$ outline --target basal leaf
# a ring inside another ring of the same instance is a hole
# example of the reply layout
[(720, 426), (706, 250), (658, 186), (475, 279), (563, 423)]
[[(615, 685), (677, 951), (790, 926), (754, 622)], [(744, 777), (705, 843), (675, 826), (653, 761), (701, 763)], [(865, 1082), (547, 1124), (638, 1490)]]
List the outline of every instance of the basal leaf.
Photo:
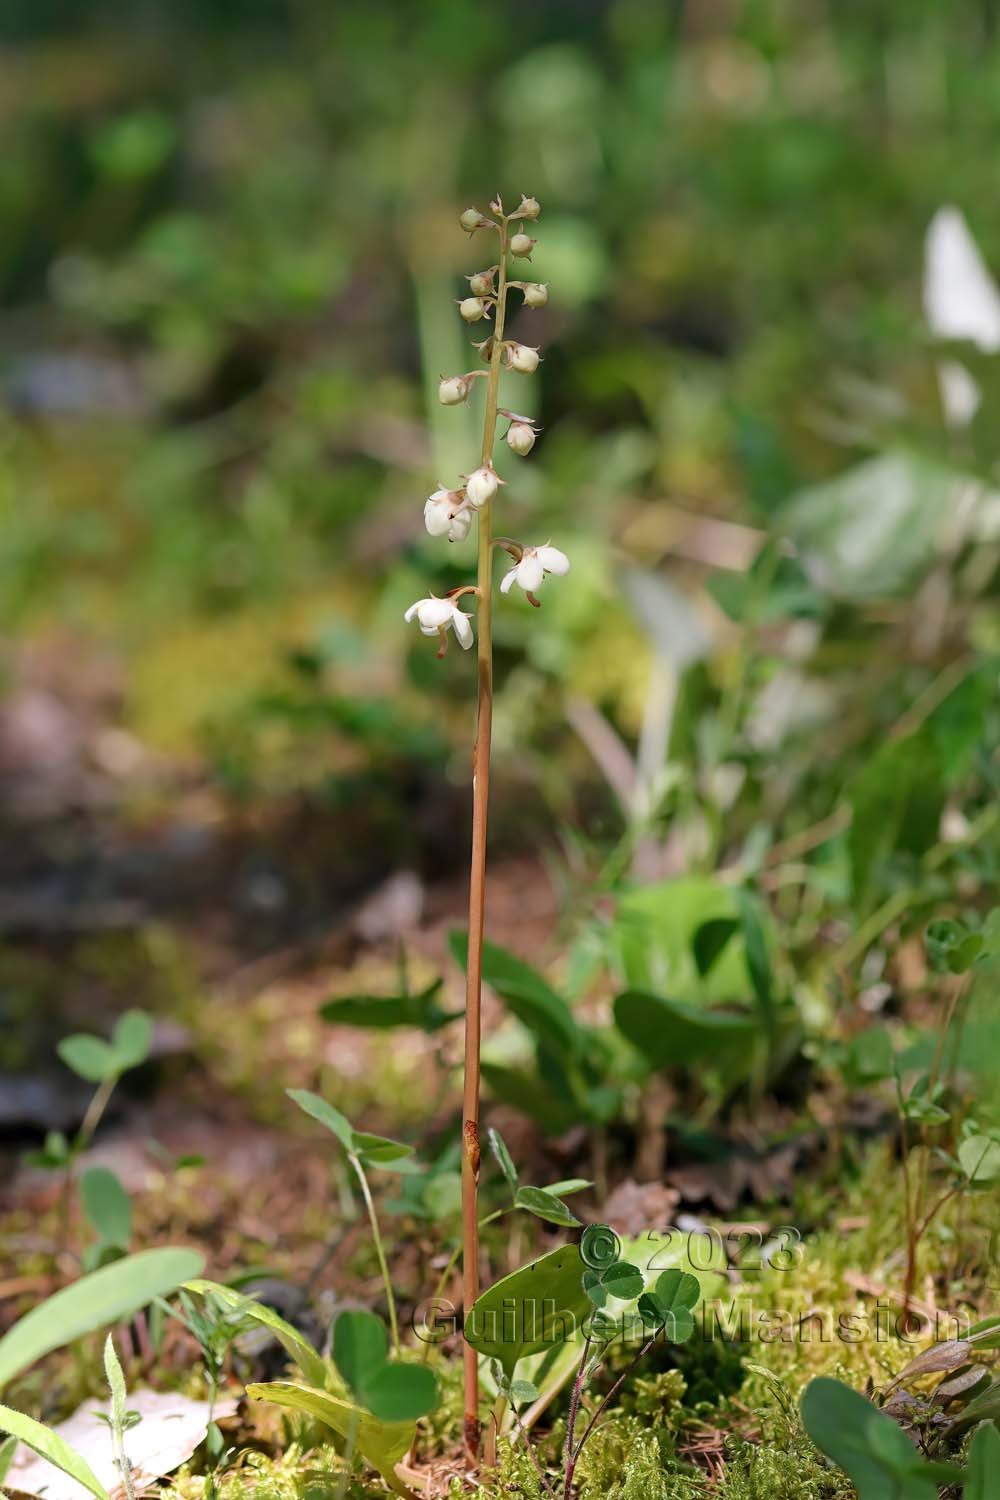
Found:
[(415, 1420), (433, 1411), (438, 1399), (437, 1384), (433, 1372), (423, 1365), (393, 1362), (385, 1365), (365, 1387), (364, 1398), (365, 1404), (377, 1418), (385, 1422), (397, 1422)]
[(366, 1388), (388, 1362), (388, 1340), (385, 1326), (377, 1316), (365, 1310), (349, 1310), (338, 1314), (333, 1327), (333, 1359), (339, 1372), (355, 1396), (363, 1402)]
[(745, 1052), (759, 1030), (751, 1015), (715, 1011), (636, 990), (629, 990), (618, 996), (614, 1007), (615, 1021), (619, 1030), (642, 1054), (652, 1069), (687, 1066), (703, 1057), (718, 1063), (723, 1055)]
[[(486, 942), (483, 948), (483, 979), (505, 1003), (510, 1011), (536, 1036), (565, 1051), (576, 1052), (581, 1044), (581, 1034), (569, 1007), (536, 970), (504, 949)], [(467, 967), (468, 938), (466, 932), (452, 932), (449, 936), (449, 945), (456, 960), (463, 969)]]
[(498, 1361), (509, 1379), (518, 1360), (574, 1338), (580, 1324), (590, 1311), (590, 1303), (581, 1283), (585, 1267), (576, 1245), (568, 1245), (553, 1251), (496, 1282), (475, 1303), (464, 1331), (468, 1342), (482, 1354)]
[(88, 1274), (32, 1309), (0, 1339), (0, 1387), (51, 1351), (87, 1334), (129, 1317), (156, 1298), (168, 1295), (202, 1270), (203, 1256), (192, 1249), (164, 1247), (141, 1252)]

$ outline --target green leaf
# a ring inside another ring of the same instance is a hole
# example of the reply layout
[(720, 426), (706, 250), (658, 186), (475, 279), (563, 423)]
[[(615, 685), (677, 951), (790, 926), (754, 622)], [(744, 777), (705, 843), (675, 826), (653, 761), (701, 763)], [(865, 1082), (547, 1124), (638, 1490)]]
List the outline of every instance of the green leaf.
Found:
[(153, 1023), (151, 1017), (141, 1010), (133, 1009), (119, 1017), (113, 1029), (111, 1043), (118, 1065), (118, 1071), (123, 1072), (141, 1065), (149, 1056), (153, 1038)]
[(348, 1440), (353, 1439), (358, 1451), (382, 1476), (393, 1490), (400, 1492), (400, 1482), (395, 1474), (395, 1465), (408, 1453), (416, 1431), (414, 1420), (384, 1421), (362, 1408), (340, 1399), (323, 1390), (287, 1382), (273, 1382), (265, 1384), (252, 1384), (247, 1387), (247, 1394), (251, 1399), (265, 1401), (312, 1416)]
[(322, 1097), (308, 1090), (288, 1089), (286, 1094), (302, 1111), (331, 1131), (348, 1152), (355, 1151), (353, 1128), (348, 1120)]
[(560, 1197), (565, 1197), (588, 1189), (594, 1185), (590, 1179), (572, 1178), (558, 1181), (548, 1185), (546, 1191)]
[(899, 1491), (898, 1475), (907, 1473), (905, 1500), (937, 1500), (937, 1486), (933, 1479), (919, 1474), (919, 1460), (913, 1445), (897, 1425), (862, 1396), (840, 1382), (828, 1377), (819, 1377), (809, 1384), (801, 1398), (801, 1411), (804, 1425), (812, 1441), (845, 1472), (855, 1485), (859, 1500), (882, 1500)]
[(1000, 1473), (1000, 1434), (993, 1423), (986, 1421), (977, 1428), (969, 1449), (963, 1500), (991, 1500), (996, 1493), (997, 1477)]
[(132, 1231), (132, 1207), (130, 1198), (117, 1176), (106, 1167), (91, 1167), (82, 1174), (79, 1186), (81, 1201), (85, 1215), (103, 1244), (124, 1248), (130, 1240)]
[(600, 1281), (603, 1288), (609, 1295), (621, 1300), (628, 1301), (634, 1300), (643, 1292), (644, 1280), (642, 1273), (636, 1266), (624, 1261), (617, 1261), (601, 1273)]
[(854, 899), (863, 906), (869, 905), (889, 858), (898, 851), (920, 856), (935, 843), (946, 793), (936, 744), (927, 724), (922, 729), (901, 739), (886, 741), (875, 751), (845, 792), (853, 814), (847, 840)]
[(770, 956), (759, 901), (751, 892), (741, 888), (735, 893), (740, 910), (747, 965), (760, 1016), (769, 1033), (773, 1027), (775, 1007)]
[(117, 1055), (112, 1047), (101, 1038), (87, 1034), (75, 1034), (62, 1039), (57, 1045), (57, 1052), (62, 1060), (73, 1072), (86, 1081), (97, 1084), (116, 1078), (121, 1072)]
[(518, 1172), (507, 1148), (500, 1134), (496, 1129), (491, 1127), (488, 1131), (488, 1139), (491, 1150), (500, 1167), (512, 1194), (516, 1195), (519, 1184)]
[(400, 1161), (413, 1155), (413, 1147), (385, 1137), (362, 1132), (353, 1132), (354, 1151), (367, 1165), (378, 1166), (386, 1166)]
[(113, 1422), (120, 1431), (124, 1431), (126, 1414), (127, 1391), (124, 1374), (114, 1345), (113, 1336), (108, 1334), (104, 1349), (104, 1366), (111, 1396)]
[(692, 942), (692, 948), (699, 975), (703, 977), (709, 972), (739, 928), (739, 922), (735, 917), (710, 918), (696, 929)]
[(636, 990), (629, 990), (618, 996), (614, 1005), (615, 1022), (620, 1032), (641, 1052), (651, 1068), (684, 1067), (703, 1058), (711, 1058), (715, 1063), (746, 1052), (757, 1033), (757, 1024), (749, 1014), (740, 1015), (715, 1011)]
[(18, 1446), (18, 1440), (14, 1437), (9, 1437), (0, 1443), (0, 1485), (2, 1485), (6, 1477)]
[(742, 932), (735, 932), (705, 974), (700, 974), (694, 951), (694, 936), (708, 924), (721, 921), (741, 923), (741, 914), (735, 889), (713, 877), (687, 876), (629, 891), (620, 898), (611, 936), (616, 966), (623, 978), (625, 988), (667, 995), (683, 1002), (746, 1003), (752, 988)]
[(548, 1222), (567, 1227), (577, 1227), (581, 1222), (563, 1201), (551, 1191), (529, 1186), (522, 1186), (517, 1191), (515, 1198), (515, 1207), (523, 1209)]
[(661, 1308), (665, 1311), (693, 1310), (701, 1295), (701, 1287), (696, 1277), (677, 1268), (669, 1268), (661, 1273), (655, 1284), (654, 1293)]
[[(567, 1004), (537, 971), (502, 948), (488, 942), (483, 945), (483, 979), (506, 1004), (509, 1010), (537, 1037), (564, 1051), (576, 1053), (582, 1045), (582, 1035)], [(451, 932), (449, 936), (449, 945), (456, 962), (465, 970), (468, 960), (468, 941), (466, 932)]]
[(954, 1435), (981, 1420), (997, 1421), (1000, 1417), (1000, 1381), (996, 1381), (984, 1391), (972, 1398), (951, 1424), (949, 1432)]
[(0, 1387), (44, 1355), (86, 1334), (129, 1317), (156, 1298), (168, 1295), (202, 1270), (203, 1256), (190, 1249), (165, 1247), (142, 1252), (90, 1273), (35, 1307), (14, 1325), (0, 1341)]
[(579, 1121), (582, 1113), (572, 1096), (553, 1092), (545, 1087), (537, 1074), (484, 1060), (481, 1067), (482, 1077), (496, 1098), (537, 1121), (548, 1134), (555, 1135), (561, 1134)]
[(58, 1434), (28, 1416), (4, 1406), (0, 1406), (0, 1430), (9, 1433), (85, 1488), (99, 1500), (108, 1500), (107, 1492), (87, 1464)]
[(366, 1388), (388, 1361), (388, 1341), (385, 1327), (379, 1318), (369, 1311), (343, 1311), (335, 1320), (333, 1330), (333, 1358), (339, 1372), (355, 1396), (364, 1402)]
[(393, 1362), (385, 1365), (365, 1387), (364, 1403), (376, 1417), (385, 1422), (415, 1420), (433, 1410), (438, 1401), (437, 1384), (434, 1374), (426, 1366)]
[(510, 1388), (510, 1397), (516, 1404), (520, 1405), (537, 1400), (540, 1393), (538, 1388), (532, 1381), (522, 1379), (512, 1381)]
[(981, 933), (971, 933), (961, 924), (951, 919), (939, 919), (929, 924), (925, 932), (925, 947), (929, 961), (936, 972), (965, 973), (973, 966), (983, 947), (983, 937)]
[(494, 1283), (474, 1304), (465, 1328), (466, 1340), (483, 1355), (498, 1360), (509, 1379), (519, 1359), (569, 1341), (591, 1308), (582, 1284), (585, 1267), (576, 1245), (561, 1247)]
[(247, 1319), (260, 1325), (272, 1333), (292, 1360), (299, 1366), (310, 1385), (322, 1387), (327, 1380), (327, 1365), (312, 1344), (296, 1329), (271, 1308), (245, 1295), (235, 1288), (206, 1279), (196, 1279), (185, 1282), (185, 1290), (204, 1296), (214, 1296)]
[(331, 1023), (373, 1029), (386, 1029), (401, 1026), (415, 1026), (431, 1034), (461, 1016), (462, 1012), (445, 1012), (436, 1003), (443, 987), (443, 979), (438, 979), (416, 995), (405, 994), (386, 996), (355, 995), (335, 998), (323, 1004), (319, 1010), (320, 1017)]
[(1000, 1178), (1000, 1142), (983, 1135), (972, 1135), (960, 1142), (957, 1153), (960, 1165), (971, 1183), (975, 1185), (990, 1183)]

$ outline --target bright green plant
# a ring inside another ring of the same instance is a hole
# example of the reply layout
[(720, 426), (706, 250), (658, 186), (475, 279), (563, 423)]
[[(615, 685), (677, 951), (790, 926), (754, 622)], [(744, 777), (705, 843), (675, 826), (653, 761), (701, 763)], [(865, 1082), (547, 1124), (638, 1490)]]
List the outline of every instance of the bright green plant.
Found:
[(135, 1500), (136, 1493), (131, 1464), (125, 1448), (125, 1433), (140, 1420), (139, 1413), (127, 1411), (127, 1392), (124, 1374), (110, 1333), (104, 1347), (104, 1367), (111, 1395), (111, 1412), (107, 1420), (114, 1450), (115, 1464), (120, 1476), (127, 1500)]
[(400, 1342), (396, 1304), (382, 1236), (366, 1172), (366, 1167), (392, 1169), (412, 1155), (412, 1148), (388, 1138), (355, 1130), (344, 1116), (320, 1096), (305, 1090), (288, 1090), (289, 1096), (303, 1111), (330, 1131), (345, 1150), (347, 1158), (359, 1181), (368, 1216), (385, 1291), (394, 1351), (399, 1354)]
[(962, 1481), (963, 1471), (955, 1465), (929, 1462), (921, 1458), (915, 1446), (899, 1425), (865, 1398), (837, 1380), (822, 1377), (812, 1381), (801, 1398), (802, 1421), (813, 1442), (845, 1472), (856, 1486), (859, 1500), (938, 1500), (939, 1485)]

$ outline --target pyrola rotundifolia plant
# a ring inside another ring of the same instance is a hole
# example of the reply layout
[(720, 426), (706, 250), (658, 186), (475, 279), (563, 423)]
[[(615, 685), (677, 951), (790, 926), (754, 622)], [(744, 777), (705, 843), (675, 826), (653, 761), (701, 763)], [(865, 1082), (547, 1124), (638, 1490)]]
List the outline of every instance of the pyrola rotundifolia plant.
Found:
[[(504, 338), (508, 292), (516, 288), (528, 308), (544, 307), (549, 297), (546, 284), (509, 278), (509, 260), (529, 261), (536, 242), (522, 225), (539, 217), (541, 205), (532, 197), (523, 197), (517, 209), (507, 215), (498, 195), (486, 216), (473, 207), (463, 211), (459, 223), (471, 237), (482, 231), (496, 236), (496, 263), (469, 276), (469, 294), (458, 301), (459, 315), (470, 324), (492, 321), (492, 333), (476, 347), (488, 368), (441, 378), (438, 397), (445, 406), (465, 403), (478, 379), (487, 381), (480, 463), (454, 488), (441, 486), (425, 501), (424, 518), (429, 534), (453, 541), (465, 540), (475, 518), (478, 538), (478, 581), (414, 602), (404, 619), (417, 622), (423, 634), (439, 639), (438, 657), (446, 653), (449, 629), (466, 650), (478, 634), (478, 710), (473, 762), (473, 825), (470, 882), (462, 1158), (463, 1243), (463, 1307), (467, 1319), (478, 1294), (479, 1236), (478, 1232), (479, 1120), (482, 958), (492, 707), (492, 648), (493, 550), (503, 548), (513, 562), (499, 584), (504, 595), (517, 585), (537, 607), (536, 593), (548, 574), (561, 575), (570, 570), (568, 557), (548, 541), (534, 545), (493, 534), (493, 508), (505, 483), (493, 467), (498, 425), (507, 422), (503, 437), (512, 455), (527, 457), (534, 445), (538, 429), (533, 419), (498, 405), (501, 374), (532, 374), (539, 364), (539, 349)], [(465, 1446), (474, 1457), (479, 1441), (477, 1352), (465, 1343)], [(463, 597), (474, 601), (475, 617), (459, 605)]]

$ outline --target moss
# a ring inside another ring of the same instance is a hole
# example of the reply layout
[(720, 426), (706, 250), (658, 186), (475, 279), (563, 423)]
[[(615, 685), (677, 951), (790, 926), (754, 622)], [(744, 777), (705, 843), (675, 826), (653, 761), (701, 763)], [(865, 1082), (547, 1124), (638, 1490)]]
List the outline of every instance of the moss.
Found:
[[(214, 1487), (214, 1500), (328, 1500), (332, 1494), (338, 1494), (345, 1478), (343, 1462), (331, 1445), (308, 1449), (293, 1443), (280, 1456), (272, 1457), (253, 1449), (244, 1449), (230, 1466), (215, 1477), (213, 1486), (204, 1475), (184, 1468), (164, 1493), (164, 1500), (207, 1500)], [(386, 1491), (380, 1484), (355, 1478), (348, 1482), (343, 1492), (344, 1500), (385, 1500)]]
[(847, 1480), (824, 1465), (808, 1441), (789, 1431), (786, 1445), (757, 1445), (746, 1443), (729, 1452), (723, 1478), (717, 1493), (717, 1500), (846, 1500), (855, 1494)]

